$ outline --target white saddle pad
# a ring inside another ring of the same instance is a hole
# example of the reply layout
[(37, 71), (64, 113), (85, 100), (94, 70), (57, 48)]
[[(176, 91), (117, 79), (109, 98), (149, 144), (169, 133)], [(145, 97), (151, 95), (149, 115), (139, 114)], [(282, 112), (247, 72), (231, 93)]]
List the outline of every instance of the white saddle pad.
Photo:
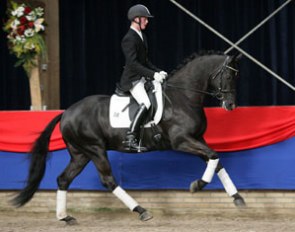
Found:
[[(129, 115), (129, 109), (124, 109), (130, 102), (130, 97), (122, 97), (115, 94), (111, 96), (110, 103), (109, 118), (110, 116), (110, 123), (113, 128), (127, 128), (129, 127), (131, 123)], [(157, 102), (157, 110), (155, 114), (154, 119), (146, 124), (145, 127), (150, 127), (152, 123), (157, 124), (160, 122), (163, 112), (163, 106), (162, 87), (160, 83), (156, 81), (152, 81), (155, 87), (155, 94)]]

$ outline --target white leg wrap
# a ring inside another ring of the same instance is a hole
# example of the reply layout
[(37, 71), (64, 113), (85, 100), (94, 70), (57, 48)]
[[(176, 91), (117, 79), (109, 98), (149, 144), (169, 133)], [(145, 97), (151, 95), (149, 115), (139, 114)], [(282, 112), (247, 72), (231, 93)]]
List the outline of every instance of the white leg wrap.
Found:
[(56, 216), (58, 220), (65, 219), (63, 218), (67, 217), (66, 206), (67, 202), (66, 201), (67, 195), (67, 191), (63, 190), (59, 190), (57, 191), (56, 206)]
[(238, 192), (235, 186), (230, 178), (228, 174), (224, 168), (222, 168), (217, 174), (225, 189), (229, 196), (232, 196)]
[(206, 170), (205, 171), (202, 177), (202, 180), (208, 183), (210, 183), (214, 175), (214, 173), (219, 161), (219, 159), (210, 159), (207, 164)]
[(118, 197), (132, 212), (137, 205), (138, 207), (138, 203), (125, 191), (119, 186), (117, 186), (115, 190), (114, 189), (113, 194), (117, 197)]

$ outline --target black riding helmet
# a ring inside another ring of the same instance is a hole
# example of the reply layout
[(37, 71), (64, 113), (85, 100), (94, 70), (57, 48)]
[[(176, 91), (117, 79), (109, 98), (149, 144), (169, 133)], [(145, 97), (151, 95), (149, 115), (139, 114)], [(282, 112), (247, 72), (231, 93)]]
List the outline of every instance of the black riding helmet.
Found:
[(146, 17), (150, 18), (155, 16), (151, 15), (147, 7), (143, 5), (139, 4), (136, 5), (132, 6), (129, 10), (127, 15), (129, 20), (132, 21), (135, 19), (133, 18), (140, 17)]

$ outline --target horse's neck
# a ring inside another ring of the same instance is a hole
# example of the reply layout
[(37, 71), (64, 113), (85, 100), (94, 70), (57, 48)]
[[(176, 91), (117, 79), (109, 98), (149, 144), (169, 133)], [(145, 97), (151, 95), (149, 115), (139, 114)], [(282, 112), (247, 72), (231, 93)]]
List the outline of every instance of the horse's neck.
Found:
[(209, 72), (203, 67), (203, 63), (196, 60), (189, 63), (184, 67), (172, 76), (168, 81), (168, 85), (174, 86), (174, 90), (185, 96), (188, 102), (186, 103), (190, 103), (193, 105), (197, 104), (198, 105), (203, 105), (204, 97), (204, 92), (207, 90), (208, 86)]

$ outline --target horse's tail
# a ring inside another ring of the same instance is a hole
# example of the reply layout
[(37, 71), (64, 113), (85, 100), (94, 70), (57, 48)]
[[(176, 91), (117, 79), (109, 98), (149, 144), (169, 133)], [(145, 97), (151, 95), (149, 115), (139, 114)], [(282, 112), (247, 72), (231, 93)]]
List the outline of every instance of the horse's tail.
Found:
[(16, 207), (20, 207), (27, 203), (32, 198), (34, 194), (37, 190), (44, 175), (46, 167), (46, 163), (47, 155), (49, 147), (50, 137), (57, 123), (61, 120), (62, 114), (59, 114), (47, 125), (45, 129), (40, 135), (35, 142), (31, 151), (31, 156), (29, 172), (27, 183), (26, 187), (12, 200), (12, 204), (16, 206)]

